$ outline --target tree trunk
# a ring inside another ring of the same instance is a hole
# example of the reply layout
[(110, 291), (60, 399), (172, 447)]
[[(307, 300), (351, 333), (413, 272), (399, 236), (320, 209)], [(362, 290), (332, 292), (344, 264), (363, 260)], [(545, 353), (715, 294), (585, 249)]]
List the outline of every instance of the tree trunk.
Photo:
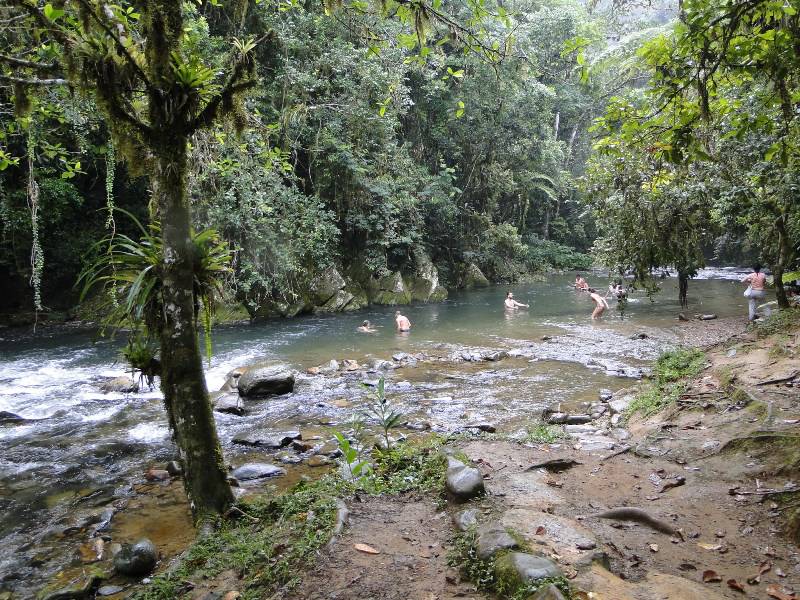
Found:
[(688, 274), (683, 271), (679, 270), (678, 272), (679, 290), (679, 301), (682, 308), (688, 308), (688, 301), (687, 297), (688, 289), (688, 284), (689, 278)]
[(234, 502), (208, 396), (198, 342), (195, 314), (193, 263), (193, 248), (190, 236), (190, 214), (186, 193), (187, 157), (187, 140), (182, 135), (163, 140), (158, 149), (156, 171), (153, 175), (155, 197), (162, 229), (163, 251), (163, 327), (160, 333), (162, 369), (161, 384), (171, 428), (183, 462), (185, 488), (195, 520), (198, 524), (223, 513)]

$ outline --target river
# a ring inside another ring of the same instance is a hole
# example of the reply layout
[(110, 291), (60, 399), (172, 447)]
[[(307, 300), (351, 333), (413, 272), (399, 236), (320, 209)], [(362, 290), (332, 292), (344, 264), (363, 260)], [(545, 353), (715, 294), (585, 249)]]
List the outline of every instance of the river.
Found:
[[(676, 280), (668, 278), (653, 302), (641, 293), (633, 294), (622, 317), (613, 304), (601, 322), (591, 322), (591, 300), (571, 289), (572, 277), (553, 275), (543, 282), (512, 286), (517, 299), (532, 306), (509, 314), (502, 307), (506, 286), (455, 293), (444, 303), (400, 308), (413, 322), (411, 335), (398, 335), (393, 328), (394, 307), (372, 307), (356, 313), (304, 317), (252, 325), (222, 326), (213, 332), (214, 352), (206, 373), (210, 390), (219, 389), (231, 369), (259, 361), (273, 361), (299, 371), (294, 394), (247, 404), (247, 416), (215, 413), (227, 459), (233, 466), (265, 453), (232, 443), (233, 438), (255, 427), (302, 430), (303, 435), (329, 439), (333, 427), (343, 429), (369, 393), (361, 383), (378, 376), (362, 370), (333, 377), (306, 375), (306, 368), (345, 358), (363, 363), (375, 358), (390, 360), (397, 352), (430, 356), (415, 366), (387, 371), (387, 393), (409, 421), (451, 432), (473, 423), (490, 423), (507, 432), (526, 427), (550, 403), (592, 401), (601, 387), (613, 390), (627, 386), (667, 346), (679, 343), (675, 317), (679, 311)], [(175, 456), (158, 390), (134, 394), (107, 394), (99, 389), (98, 379), (124, 373), (118, 358), (122, 340), (94, 340), (91, 332), (42, 329), (35, 336), (9, 330), (0, 333), (0, 408), (36, 422), (0, 427), (0, 590), (9, 589), (24, 597), (66, 565), (81, 567), (88, 533), (107, 507), (123, 508), (108, 530), (116, 542), (142, 533), (151, 536), (167, 555), (177, 551), (191, 539), (191, 527), (180, 487), (145, 483), (142, 475), (149, 466), (160, 467)], [(747, 314), (740, 284), (718, 271), (690, 284), (690, 313), (715, 313), (721, 317)], [(511, 351), (512, 357), (492, 363), (452, 361), (452, 357), (476, 348)], [(283, 486), (309, 471), (308, 467), (289, 465)], [(374, 335), (356, 333), (356, 327), (366, 318), (380, 327)], [(268, 459), (295, 461), (286, 452)], [(630, 339), (640, 332), (647, 334), (647, 339)]]

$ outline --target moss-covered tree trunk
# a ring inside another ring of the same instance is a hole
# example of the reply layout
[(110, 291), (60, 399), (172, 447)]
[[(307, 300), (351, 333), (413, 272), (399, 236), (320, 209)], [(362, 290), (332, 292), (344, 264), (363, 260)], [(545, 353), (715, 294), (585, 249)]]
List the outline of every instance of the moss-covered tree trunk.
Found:
[(162, 229), (163, 247), (163, 325), (160, 334), (162, 367), (161, 384), (170, 423), (183, 462), (185, 487), (195, 520), (201, 522), (224, 512), (235, 501), (229, 484), (206, 385), (198, 342), (193, 291), (193, 247), (190, 236), (190, 213), (186, 191), (187, 161), (187, 138), (165, 135), (157, 149), (155, 172), (152, 176), (154, 196)]

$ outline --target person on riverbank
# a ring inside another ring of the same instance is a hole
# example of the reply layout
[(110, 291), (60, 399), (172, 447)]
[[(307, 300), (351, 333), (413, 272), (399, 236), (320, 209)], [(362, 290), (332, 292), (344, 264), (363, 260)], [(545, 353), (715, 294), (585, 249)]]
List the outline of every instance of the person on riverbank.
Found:
[(754, 321), (757, 316), (756, 310), (758, 305), (765, 297), (766, 276), (760, 272), (762, 267), (758, 264), (753, 265), (753, 272), (741, 280), (742, 283), (748, 283), (748, 287), (743, 294), (749, 301), (749, 321)]
[(398, 332), (409, 332), (411, 328), (411, 322), (406, 316), (402, 315), (400, 311), (396, 311), (395, 316), (396, 327)]
[(374, 327), (369, 320), (363, 320), (362, 325), (357, 328), (357, 331), (364, 333), (374, 333), (378, 330), (374, 328)]
[(513, 298), (513, 292), (509, 291), (504, 302), (504, 305), (506, 309), (529, 308), (528, 304), (521, 303), (517, 301)]
[(576, 273), (575, 283), (574, 285), (577, 290), (584, 291), (589, 291), (589, 286), (586, 280), (578, 273)]
[(590, 297), (595, 303), (595, 308), (593, 311), (591, 316), (593, 320), (597, 320), (601, 317), (603, 313), (609, 306), (606, 300), (603, 296), (599, 295), (596, 290), (592, 288), (588, 288), (588, 290)]

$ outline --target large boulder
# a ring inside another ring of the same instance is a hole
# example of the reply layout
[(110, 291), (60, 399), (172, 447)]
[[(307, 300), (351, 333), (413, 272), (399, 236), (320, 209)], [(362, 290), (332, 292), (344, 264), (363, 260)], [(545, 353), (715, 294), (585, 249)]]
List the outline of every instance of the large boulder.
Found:
[(156, 547), (149, 539), (143, 538), (132, 545), (128, 544), (124, 544), (114, 557), (113, 562), (115, 571), (123, 575), (134, 576), (141, 576), (149, 574), (155, 566), (158, 558)]
[[(562, 573), (559, 567), (547, 558), (519, 552), (511, 552), (498, 558), (495, 563), (495, 574), (497, 579), (507, 584), (509, 589), (519, 588), (542, 579), (560, 577)], [(549, 595), (543, 598), (551, 598)]]
[(481, 472), (476, 468), (468, 466), (462, 462), (452, 457), (448, 457), (448, 466), (446, 476), (446, 488), (457, 500), (468, 500), (475, 497), (483, 495), (485, 491), (483, 478)]
[(406, 289), (410, 292), (412, 300), (425, 302), (434, 301), (441, 301), (447, 298), (447, 289), (439, 285), (438, 271), (425, 253), (417, 251), (414, 256), (417, 266), (415, 272), (406, 278)]
[(241, 397), (236, 393), (216, 393), (211, 395), (212, 406), (216, 412), (231, 414), (241, 416), (245, 414), (245, 410), (242, 404)]
[(346, 289), (340, 289), (328, 300), (320, 306), (316, 306), (312, 309), (314, 313), (330, 313), (343, 311), (356, 297)]
[(362, 309), (369, 305), (368, 295), (364, 288), (360, 284), (353, 282), (349, 282), (344, 291), (351, 295), (352, 297), (348, 303), (344, 306), (342, 310), (347, 311), (353, 311)]
[(233, 470), (232, 476), (239, 481), (250, 481), (272, 477), (282, 475), (286, 472), (283, 468), (267, 463), (247, 463)]
[(240, 395), (244, 397), (252, 397), (284, 394), (293, 391), (295, 381), (293, 373), (280, 365), (253, 366), (238, 378), (237, 387)]
[(409, 304), (411, 301), (411, 293), (407, 288), (400, 272), (395, 272), (374, 281), (372, 302), (382, 305), (388, 305)]
[(313, 278), (309, 286), (308, 295), (309, 302), (314, 306), (323, 306), (335, 296), (347, 285), (345, 280), (335, 267), (329, 266)]
[(465, 289), (468, 289), (482, 287), (487, 287), (491, 284), (477, 265), (473, 263), (467, 264), (467, 266), (463, 276), (462, 284)]

